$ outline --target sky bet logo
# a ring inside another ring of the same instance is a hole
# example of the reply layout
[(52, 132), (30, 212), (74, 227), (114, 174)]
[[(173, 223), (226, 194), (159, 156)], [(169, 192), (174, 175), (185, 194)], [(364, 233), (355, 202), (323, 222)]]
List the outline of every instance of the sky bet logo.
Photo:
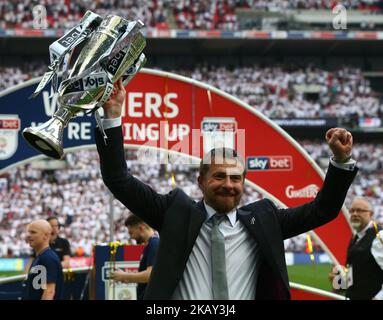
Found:
[(288, 171), (292, 170), (293, 166), (292, 157), (290, 156), (256, 156), (258, 157), (252, 156), (254, 157), (247, 157), (247, 166), (248, 170), (253, 171), (266, 171), (264, 170), (273, 171)]

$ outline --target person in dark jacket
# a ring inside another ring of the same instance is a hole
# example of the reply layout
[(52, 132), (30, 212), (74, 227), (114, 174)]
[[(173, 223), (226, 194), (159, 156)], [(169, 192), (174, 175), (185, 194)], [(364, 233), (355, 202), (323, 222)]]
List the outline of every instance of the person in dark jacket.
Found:
[(379, 300), (383, 300), (383, 232), (380, 227), (372, 219), (374, 210), (371, 204), (366, 198), (355, 197), (349, 209), (351, 226), (354, 228), (354, 234), (350, 242), (347, 252), (347, 263), (348, 287), (346, 291), (346, 296), (352, 300), (369, 300), (374, 299)]
[(151, 299), (290, 299), (289, 284), (285, 259), (283, 240), (313, 229), (325, 224), (336, 218), (343, 204), (347, 191), (357, 172), (356, 163), (351, 157), (353, 140), (351, 133), (341, 128), (330, 129), (326, 134), (326, 140), (333, 154), (323, 186), (313, 201), (297, 207), (285, 209), (278, 209), (271, 200), (265, 199), (239, 207), (239, 202), (243, 194), (246, 171), (243, 159), (232, 149), (213, 149), (201, 160), (198, 184), (203, 194), (203, 199), (197, 203), (178, 188), (164, 195), (156, 193), (153, 189), (130, 174), (126, 164), (123, 145), (123, 134), (121, 124), (121, 112), (126, 93), (121, 81), (116, 84), (111, 97), (103, 107), (105, 115), (103, 126), (107, 135), (106, 144), (99, 129), (95, 128), (95, 135), (100, 161), (102, 175), (104, 182), (114, 195), (119, 200), (131, 211), (139, 214), (146, 223), (159, 232), (161, 239), (156, 262), (153, 267), (144, 298)]

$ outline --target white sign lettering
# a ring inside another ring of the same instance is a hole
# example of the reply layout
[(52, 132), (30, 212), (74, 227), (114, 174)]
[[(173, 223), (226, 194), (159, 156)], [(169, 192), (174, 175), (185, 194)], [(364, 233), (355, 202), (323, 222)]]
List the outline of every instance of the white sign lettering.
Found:
[(314, 184), (312, 184), (300, 189), (294, 190), (295, 187), (292, 185), (287, 186), (285, 193), (288, 198), (315, 198), (319, 189), (319, 187), (318, 186)]
[[(160, 94), (152, 92), (145, 93), (139, 92), (128, 92), (128, 105), (127, 109), (129, 117), (136, 118), (142, 118), (145, 114), (145, 117), (150, 118), (154, 117), (159, 118), (165, 117), (170, 119), (176, 117), (179, 113), (179, 109), (178, 105), (174, 102), (178, 97), (178, 93), (167, 93), (162, 97)], [(159, 109), (162, 107), (162, 110)]]

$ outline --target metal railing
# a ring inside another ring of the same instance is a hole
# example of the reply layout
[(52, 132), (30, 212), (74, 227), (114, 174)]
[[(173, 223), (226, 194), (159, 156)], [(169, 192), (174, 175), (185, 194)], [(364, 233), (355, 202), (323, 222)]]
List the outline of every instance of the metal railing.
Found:
[(303, 291), (317, 295), (333, 300), (346, 300), (346, 298), (344, 296), (327, 291), (308, 286), (292, 282), (290, 282), (290, 286), (291, 288)]
[[(22, 281), (26, 280), (27, 274), (23, 274), (19, 275), (13, 276), (8, 277), (0, 278), (0, 285), (2, 284), (16, 282)], [(64, 274), (73, 273), (79, 273), (87, 271), (90, 271), (94, 268), (91, 266), (89, 267), (69, 268), (62, 269)]]

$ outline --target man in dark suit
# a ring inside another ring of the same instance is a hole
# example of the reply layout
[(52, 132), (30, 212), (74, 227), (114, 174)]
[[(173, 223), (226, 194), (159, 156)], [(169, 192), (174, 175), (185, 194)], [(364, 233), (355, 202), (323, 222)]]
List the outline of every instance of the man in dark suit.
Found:
[(332, 283), (335, 292), (341, 293), (345, 291), (346, 297), (351, 300), (383, 300), (383, 229), (371, 218), (373, 217), (374, 209), (371, 203), (367, 198), (361, 197), (355, 197), (353, 200), (349, 209), (351, 227), (353, 228), (354, 232), (347, 249), (347, 253), (346, 268), (339, 266), (334, 266), (332, 272), (329, 274), (329, 278)]
[(355, 233), (350, 242), (347, 252), (347, 264), (348, 276), (351, 280), (346, 291), (346, 296), (352, 300), (368, 300), (372, 299), (383, 300), (383, 232), (379, 226), (372, 220), (373, 208), (371, 204), (366, 198), (356, 197), (353, 201), (349, 210), (350, 216), (350, 221)]
[(265, 199), (237, 208), (239, 202), (244, 190), (245, 164), (233, 149), (216, 149), (205, 156), (201, 163), (198, 184), (203, 193), (203, 200), (196, 203), (181, 190), (177, 188), (164, 195), (157, 194), (154, 190), (128, 173), (124, 154), (121, 121), (121, 109), (126, 94), (121, 81), (116, 85), (110, 100), (104, 105), (105, 117), (103, 124), (108, 138), (106, 145), (99, 130), (95, 130), (97, 146), (100, 157), (101, 170), (104, 182), (116, 197), (133, 212), (139, 212), (142, 219), (159, 232), (161, 237), (159, 250), (145, 294), (146, 299), (290, 299), (289, 284), (285, 259), (283, 240), (313, 229), (329, 222), (336, 217), (343, 204), (348, 189), (357, 171), (355, 161), (351, 159), (352, 137), (346, 130), (338, 128), (330, 129), (326, 134), (326, 139), (333, 154), (323, 187), (314, 200), (301, 206), (287, 209), (278, 209), (270, 200)]

